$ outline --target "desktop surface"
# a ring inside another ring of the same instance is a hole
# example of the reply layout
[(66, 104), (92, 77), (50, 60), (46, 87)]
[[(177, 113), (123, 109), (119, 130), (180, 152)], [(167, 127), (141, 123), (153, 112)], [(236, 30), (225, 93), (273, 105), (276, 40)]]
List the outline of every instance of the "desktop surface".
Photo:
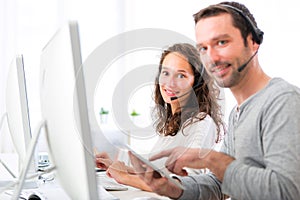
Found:
[(110, 191), (110, 193), (116, 197), (117, 197), (121, 200), (170, 200), (170, 198), (158, 195), (158, 194), (150, 192), (142, 191), (142, 190), (131, 187), (126, 191)]
[[(39, 188), (35, 189), (24, 189), (23, 191), (25, 196), (29, 196), (28, 195), (33, 193), (34, 192), (38, 194), (44, 195), (47, 199), (48, 200), (55, 200), (59, 199), (64, 200), (71, 200), (71, 199), (63, 189), (59, 183), (55, 178), (53, 181), (47, 181), (44, 183), (41, 181), (39, 184)], [(109, 191), (109, 193), (118, 199), (123, 200), (169, 200), (169, 198), (161, 196), (157, 194), (149, 192), (143, 191), (139, 189), (128, 186), (128, 190), (122, 191)], [(0, 158), (1, 158), (10, 166), (16, 166), (17, 161), (18, 162), (16, 154), (0, 154)], [(11, 200), (11, 192), (7, 191), (9, 192), (4, 192), (0, 195), (0, 199), (3, 200)], [(1, 173), (0, 175), (0, 179), (8, 177), (8, 175), (7, 174)], [(99, 191), (99, 186), (98, 189)], [(105, 191), (104, 194), (106, 193)]]

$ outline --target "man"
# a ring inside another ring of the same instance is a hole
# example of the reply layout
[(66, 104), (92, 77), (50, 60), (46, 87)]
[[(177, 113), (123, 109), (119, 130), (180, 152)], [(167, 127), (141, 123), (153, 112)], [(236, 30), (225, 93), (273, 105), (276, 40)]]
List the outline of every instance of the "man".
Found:
[(149, 167), (145, 170), (135, 157), (131, 155), (132, 162), (138, 172), (143, 172), (139, 175), (149, 184), (153, 191), (176, 199), (224, 199), (227, 195), (233, 199), (300, 199), (300, 90), (279, 78), (271, 78), (264, 73), (258, 61), (257, 52), (263, 38), (263, 32), (258, 29), (255, 20), (250, 12), (244, 5), (233, 2), (225, 2), (204, 8), (194, 15), (196, 26), (196, 36), (197, 46), (203, 63), (207, 70), (221, 87), (229, 88), (237, 101), (237, 106), (233, 109), (229, 118), (228, 130), (220, 152), (206, 149), (191, 149), (177, 148), (164, 151), (151, 158), (152, 160), (164, 157), (168, 157), (166, 164), (169, 170), (179, 175), (185, 174), (184, 167), (197, 168), (209, 168), (212, 173), (193, 176), (177, 177), (186, 189), (182, 190), (176, 187), (164, 178), (157, 178), (157, 173), (153, 173)]

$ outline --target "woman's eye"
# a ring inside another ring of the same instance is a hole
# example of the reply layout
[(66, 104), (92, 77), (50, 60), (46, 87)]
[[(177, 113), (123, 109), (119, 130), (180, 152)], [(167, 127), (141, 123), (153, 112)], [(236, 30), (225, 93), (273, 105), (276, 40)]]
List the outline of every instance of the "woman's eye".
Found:
[(177, 77), (179, 78), (183, 78), (186, 77), (182, 74), (178, 74)]
[(169, 73), (166, 71), (162, 71), (161, 74), (165, 76), (167, 76)]

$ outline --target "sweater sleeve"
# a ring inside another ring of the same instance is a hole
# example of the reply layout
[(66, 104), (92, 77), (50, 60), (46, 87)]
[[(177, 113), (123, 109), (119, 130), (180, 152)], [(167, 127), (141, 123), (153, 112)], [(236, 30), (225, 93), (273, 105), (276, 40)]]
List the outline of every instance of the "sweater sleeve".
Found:
[(261, 128), (261, 137), (263, 156), (263, 162), (257, 162), (255, 159), (246, 157), (242, 159), (238, 159), (232, 162), (228, 167), (225, 173), (222, 186), (222, 191), (236, 199), (281, 199), (300, 199), (300, 111), (300, 107), (299, 94), (289, 93), (290, 94), (285, 94), (275, 99), (262, 111), (260, 120)]
[(189, 176), (183, 177), (179, 177), (179, 178), (186, 189), (184, 190), (182, 196), (178, 199), (181, 200), (189, 200), (193, 199), (202, 200), (219, 200), (224, 199), (224, 197), (221, 191), (221, 186), (220, 188), (221, 183), (217, 180), (213, 174), (209, 173), (210, 174), (204, 174)]

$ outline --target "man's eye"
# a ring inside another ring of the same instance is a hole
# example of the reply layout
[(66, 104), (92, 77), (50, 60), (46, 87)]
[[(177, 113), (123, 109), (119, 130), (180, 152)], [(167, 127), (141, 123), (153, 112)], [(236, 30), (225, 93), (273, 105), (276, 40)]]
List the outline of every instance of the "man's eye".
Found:
[(224, 40), (220, 40), (222, 41), (218, 41), (218, 44), (222, 46), (226, 44), (227, 42)]
[(201, 47), (197, 50), (201, 53), (204, 53), (207, 49), (208, 48), (202, 47)]

